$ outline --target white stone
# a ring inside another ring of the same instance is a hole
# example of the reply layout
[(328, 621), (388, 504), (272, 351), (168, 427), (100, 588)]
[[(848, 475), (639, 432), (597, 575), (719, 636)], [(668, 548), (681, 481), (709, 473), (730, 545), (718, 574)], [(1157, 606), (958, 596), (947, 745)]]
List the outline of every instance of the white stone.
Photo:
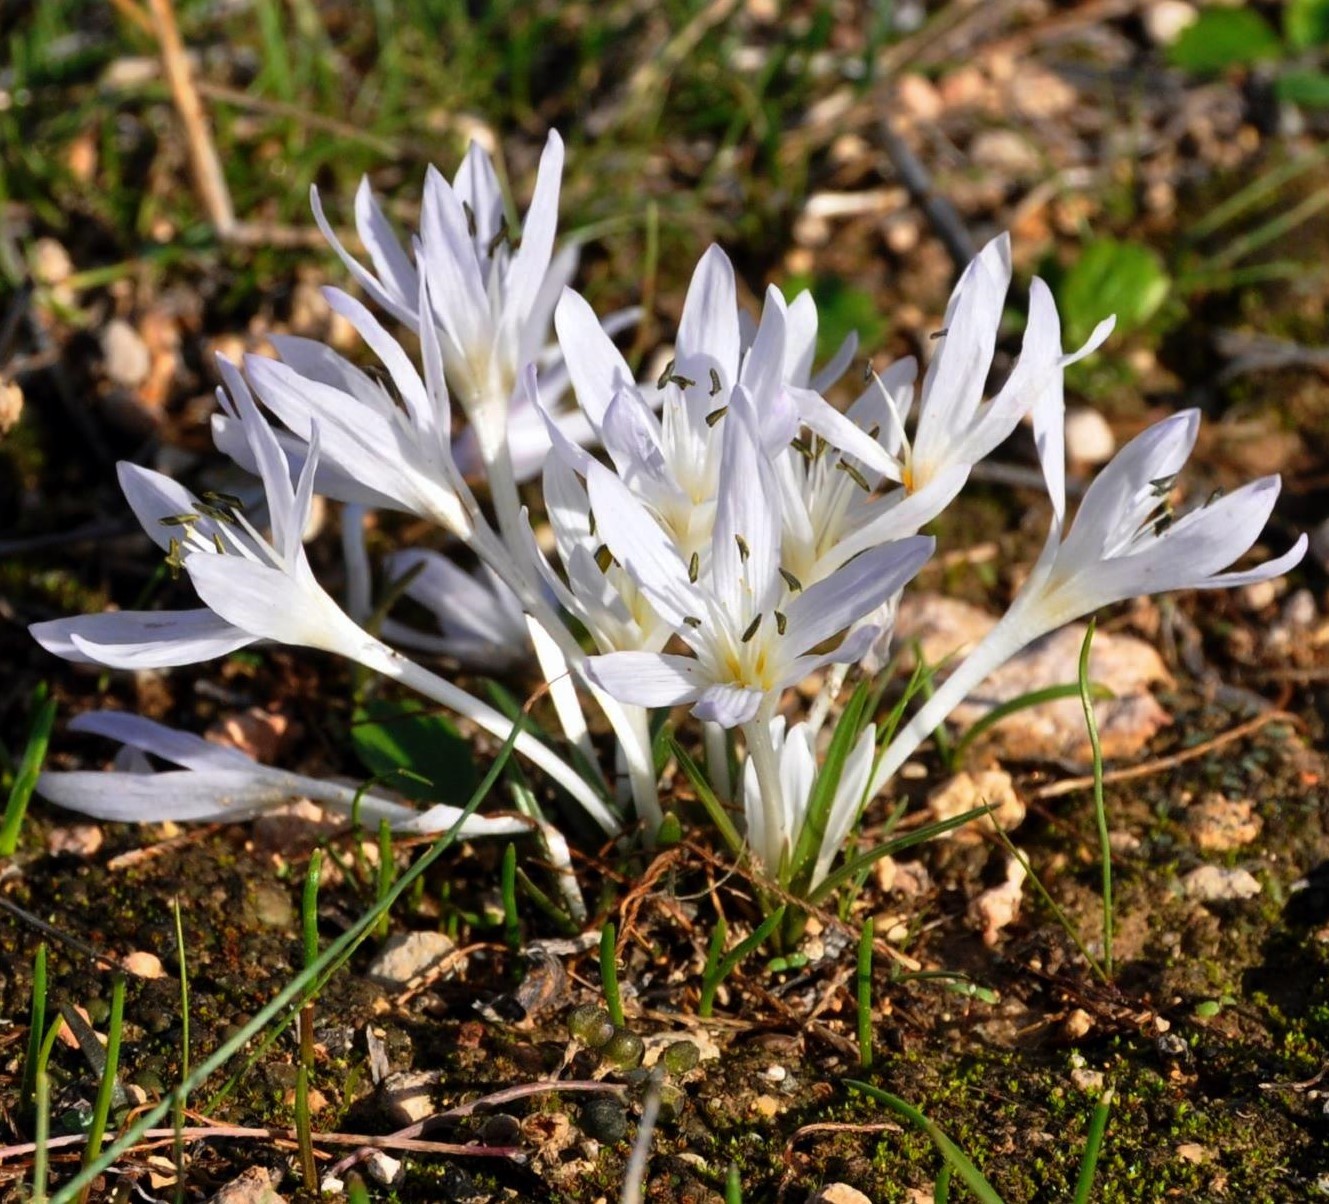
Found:
[(1107, 421), (1098, 410), (1087, 407), (1072, 407), (1067, 410), (1065, 417), (1066, 458), (1075, 463), (1087, 466), (1096, 466), (1107, 462), (1113, 455), (1116, 449), (1116, 439)]
[(1198, 19), (1197, 9), (1185, 0), (1157, 0), (1145, 9), (1143, 16), (1145, 31), (1155, 45), (1170, 46), (1178, 39), (1183, 31)]
[(131, 389), (138, 387), (146, 380), (151, 369), (151, 355), (145, 342), (134, 327), (122, 319), (112, 319), (102, 331), (100, 340), (106, 375), (114, 384)]
[(1183, 888), (1188, 897), (1201, 902), (1218, 902), (1251, 898), (1261, 893), (1261, 884), (1249, 871), (1239, 868), (1228, 868), (1211, 865), (1204, 865), (1186, 875), (1182, 882)]
[(1036, 149), (1021, 135), (1012, 130), (990, 129), (977, 133), (970, 144), (970, 157), (977, 165), (1016, 179), (1035, 177), (1043, 172), (1042, 160)]
[(383, 986), (395, 989), (402, 989), (455, 951), (455, 943), (447, 936), (439, 932), (421, 931), (394, 935), (385, 942), (367, 969), (367, 977)]
[(400, 1182), (404, 1175), (404, 1165), (402, 1161), (392, 1157), (382, 1150), (374, 1150), (365, 1160), (364, 1164), (370, 1177), (382, 1185), (391, 1187)]

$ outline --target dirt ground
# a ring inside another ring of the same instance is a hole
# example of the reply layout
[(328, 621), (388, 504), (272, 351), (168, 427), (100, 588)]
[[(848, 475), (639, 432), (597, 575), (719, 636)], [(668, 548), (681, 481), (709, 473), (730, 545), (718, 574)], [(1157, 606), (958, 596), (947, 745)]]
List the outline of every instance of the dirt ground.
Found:
[[(401, 223), (413, 221), (426, 160), (451, 171), (471, 134), (500, 139), (515, 195), (527, 197), (545, 129), (557, 125), (570, 144), (562, 229), (586, 240), (579, 283), (600, 311), (640, 303), (646, 317), (624, 344), (644, 364), (672, 329), (693, 263), (712, 238), (731, 251), (750, 301), (770, 282), (815, 290), (829, 341), (854, 326), (875, 363), (927, 351), (957, 268), (946, 233), (976, 242), (1009, 228), (1020, 280), (1050, 278), (1071, 340), (1111, 307), (1124, 317), (1107, 351), (1069, 377), (1069, 406), (1102, 414), (1115, 443), (1183, 405), (1202, 408), (1207, 426), (1185, 487), (1191, 500), (1265, 472), (1282, 472), (1285, 490), (1261, 547), (1277, 550), (1329, 518), (1329, 387), (1325, 116), (1282, 82), (1323, 65), (1321, 43), (1300, 44), (1277, 6), (1249, 6), (1283, 50), (1211, 67), (1178, 59), (1177, 5), (1111, 0), (896, 6), (895, 29), (853, 4), (569, 5), (378, 5), (179, 5), (235, 211), (258, 232), (220, 237), (139, 6), (18, 5), (0, 101), (0, 750), (10, 771), (22, 754), (33, 687), (45, 680), (59, 704), (52, 767), (102, 767), (105, 743), (62, 730), (70, 715), (109, 704), (240, 742), (284, 769), (365, 778), (350, 739), (359, 681), (324, 657), (276, 648), (170, 673), (97, 674), (56, 663), (26, 637), (27, 623), (84, 610), (182, 602), (189, 591), (160, 570), (114, 485), (118, 457), (224, 488), (226, 467), (208, 440), (214, 353), (262, 349), (272, 332), (308, 333), (355, 352), (316, 290), (344, 274), (313, 231), (304, 196), (314, 180), (345, 222), (357, 176), (367, 171)], [(1329, 596), (1323, 532), (1294, 576), (1265, 588), (1127, 604), (1100, 618), (1104, 630), (1157, 656), (1107, 762), (1118, 970), (1100, 982), (1067, 933), (1102, 954), (1095, 812), (1081, 753), (1019, 724), (975, 743), (958, 766), (930, 746), (865, 818), (868, 841), (902, 799), (918, 825), (957, 770), (1008, 772), (1022, 821), (1009, 832), (1050, 898), (1025, 883), (1017, 911), (999, 914), (1010, 854), (990, 833), (933, 841), (879, 865), (858, 895), (815, 915), (795, 959), (755, 953), (728, 982), (709, 1021), (696, 1014), (702, 970), (718, 911), (736, 938), (760, 920), (752, 885), (713, 838), (683, 773), (670, 780), (685, 839), (653, 853), (602, 845), (567, 819), (591, 921), (585, 938), (523, 894), (520, 934), (505, 933), (497, 845), (468, 845), (443, 855), (315, 1001), (314, 1132), (387, 1136), (414, 1118), (555, 1077), (570, 1085), (439, 1116), (419, 1138), (468, 1147), (451, 1153), (386, 1144), (402, 1169), (365, 1159), (336, 1177), (365, 1180), (375, 1200), (618, 1200), (648, 1084), (629, 1041), (618, 1065), (568, 1032), (573, 1008), (602, 1002), (598, 932), (613, 920), (627, 1026), (653, 1058), (680, 1040), (700, 1055), (672, 1055), (643, 1197), (661, 1201), (721, 1201), (733, 1165), (746, 1201), (805, 1201), (838, 1182), (878, 1203), (931, 1201), (941, 1160), (931, 1140), (844, 1083), (860, 1078), (910, 1101), (952, 1138), (1008, 1201), (1070, 1200), (1091, 1115), (1105, 1087), (1115, 1092), (1093, 1200), (1299, 1201), (1329, 1193), (1329, 764)], [(27, 1199), (34, 1124), (20, 1102), (35, 950), (48, 943), (51, 999), (105, 1032), (113, 962), (140, 954), (128, 985), (117, 1116), (167, 1095), (183, 1073), (175, 900), (183, 918), (194, 1065), (258, 1010), (301, 969), (300, 896), (313, 847), (327, 849), (317, 927), (326, 945), (372, 904), (381, 881), (377, 840), (296, 814), (187, 829), (89, 824), (35, 802), (0, 888), (0, 1199)], [(189, 1125), (232, 1130), (189, 1141), (182, 1184), (169, 1137), (142, 1145), (99, 1180), (93, 1199), (204, 1199), (257, 1169), (287, 1199), (305, 1198), (291, 1129), (299, 1049), (292, 1029), (248, 1050), (190, 1100)], [(1047, 529), (1028, 432), (1021, 430), (936, 528), (940, 552), (917, 588), (996, 612), (1013, 593)], [(73, 1173), (99, 1076), (72, 1036), (53, 1051), (52, 1183)], [(386, 938), (443, 933), (451, 949), (423, 980), (377, 982), (367, 975)], [(872, 1068), (860, 1069), (854, 953), (864, 922), (875, 926)], [(310, 556), (335, 587), (338, 514), (328, 506)], [(430, 537), (409, 522), (383, 519), (374, 551)], [(1018, 287), (995, 371), (1008, 370), (1024, 320)], [(321, 1176), (355, 1150), (316, 1140)], [(426, 845), (400, 841), (391, 854), (400, 873)], [(537, 684), (517, 673), (501, 683), (519, 701)], [(926, 197), (905, 187), (911, 164), (927, 173)]]

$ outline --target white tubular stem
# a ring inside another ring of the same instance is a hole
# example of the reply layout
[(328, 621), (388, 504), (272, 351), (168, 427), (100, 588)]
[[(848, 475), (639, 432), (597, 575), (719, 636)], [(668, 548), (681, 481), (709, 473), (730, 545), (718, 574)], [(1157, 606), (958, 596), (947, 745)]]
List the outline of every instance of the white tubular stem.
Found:
[(809, 729), (813, 735), (818, 734), (828, 718), (831, 708), (843, 689), (851, 666), (847, 663), (837, 663), (832, 665), (817, 696), (810, 709), (807, 721)]
[(550, 698), (566, 738), (594, 765), (595, 755), (590, 734), (568, 663), (559, 646), (538, 619), (528, 614), (526, 620), (541, 670), (549, 687)]
[(722, 802), (729, 802), (732, 798), (733, 789), (730, 777), (728, 735), (727, 729), (713, 722), (707, 721), (702, 724), (707, 773), (712, 790)]
[(588, 912), (573, 867), (568, 843), (562, 834), (546, 820), (535, 817), (542, 846), (548, 858), (560, 893), (567, 907), (571, 919), (578, 924), (585, 924), (588, 919)]
[(1041, 633), (1027, 631), (1016, 621), (1008, 622), (1016, 612), (1010, 611), (941, 685), (925, 704), (894, 737), (875, 768), (864, 797), (873, 798), (923, 742), (975, 688)]
[[(514, 724), (495, 709), (371, 637), (359, 649), (355, 659), (361, 664), (407, 686), (428, 698), (467, 718), (498, 739), (507, 740), (513, 731)], [(517, 735), (515, 750), (544, 771), (578, 801), (595, 822), (609, 835), (617, 835), (620, 830), (619, 821), (600, 796), (571, 766), (527, 731)]]
[(343, 507), (341, 519), (341, 543), (346, 572), (346, 612), (358, 623), (363, 624), (372, 612), (372, 575), (365, 541), (364, 526), (367, 508), (357, 504), (348, 504)]
[(743, 726), (747, 747), (747, 754), (753, 765), (756, 775), (761, 799), (768, 852), (773, 844), (772, 835), (778, 834), (780, 854), (775, 867), (767, 866), (768, 872), (774, 874), (777, 868), (783, 866), (792, 850), (791, 834), (788, 830), (778, 759), (770, 733), (770, 708), (763, 704), (756, 718)]
[(627, 774), (632, 799), (638, 817), (645, 826), (648, 841), (652, 841), (663, 819), (663, 813), (659, 801), (649, 724), (649, 713), (645, 708), (623, 704), (597, 688), (588, 686), (614, 730)]

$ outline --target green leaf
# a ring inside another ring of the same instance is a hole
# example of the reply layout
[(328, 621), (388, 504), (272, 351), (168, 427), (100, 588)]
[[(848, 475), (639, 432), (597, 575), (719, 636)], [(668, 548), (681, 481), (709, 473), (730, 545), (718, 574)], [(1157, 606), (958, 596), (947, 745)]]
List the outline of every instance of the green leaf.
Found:
[(1170, 50), (1170, 59), (1174, 65), (1190, 71), (1202, 73), (1218, 72), (1235, 65), (1246, 65), (1263, 60), (1280, 58), (1284, 52), (1283, 43), (1277, 34), (1259, 14), (1248, 8), (1208, 8), (1201, 12), (1197, 20), (1183, 31)]
[(413, 702), (400, 702), (372, 699), (356, 709), (351, 734), (352, 746), (363, 765), (392, 789), (416, 801), (457, 803), (471, 796), (478, 779), (470, 745), (448, 719)]
[(1065, 343), (1069, 348), (1082, 343), (1101, 319), (1116, 314), (1118, 334), (1142, 327), (1161, 307), (1171, 287), (1171, 279), (1159, 256), (1151, 249), (1140, 244), (1104, 238), (1091, 241), (1062, 279), (1058, 299), (1066, 334)]
[(1329, 0), (1288, 0), (1284, 13), (1283, 26), (1288, 43), (1295, 49), (1302, 50), (1329, 44)]
[(1279, 99), (1284, 102), (1310, 108), (1329, 108), (1329, 73), (1311, 69), (1290, 71), (1280, 76), (1275, 83), (1275, 89)]

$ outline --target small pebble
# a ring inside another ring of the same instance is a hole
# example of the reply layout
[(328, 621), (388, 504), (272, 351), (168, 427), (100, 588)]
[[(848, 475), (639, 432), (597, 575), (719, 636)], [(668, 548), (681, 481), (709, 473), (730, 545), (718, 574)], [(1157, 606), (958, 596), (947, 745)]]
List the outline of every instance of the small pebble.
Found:
[(1158, 0), (1144, 9), (1143, 24), (1147, 35), (1155, 45), (1167, 47), (1175, 43), (1185, 29), (1198, 19), (1197, 9), (1185, 0)]
[(404, 1178), (404, 1163), (381, 1150), (375, 1150), (365, 1159), (364, 1164), (369, 1176), (383, 1186), (393, 1187)]
[(145, 342), (134, 327), (122, 319), (111, 319), (101, 333), (101, 347), (106, 375), (112, 383), (127, 389), (137, 388), (146, 380), (151, 370), (151, 354)]
[(837, 1182), (823, 1187), (811, 1200), (808, 1204), (872, 1204), (871, 1200), (859, 1190), (846, 1184)]
[(1241, 587), (1237, 591), (1238, 601), (1244, 610), (1251, 613), (1258, 613), (1274, 603), (1278, 596), (1278, 589), (1275, 580), (1271, 579), (1252, 583)]
[(158, 979), (166, 976), (161, 960), (155, 954), (145, 951), (134, 951), (125, 956), (121, 964), (127, 972), (137, 977), (145, 979)]
[(1116, 440), (1111, 428), (1099, 410), (1087, 407), (1073, 407), (1067, 409), (1065, 419), (1065, 433), (1066, 453), (1069, 460), (1087, 466), (1096, 466), (1107, 462), (1113, 455), (1116, 449)]
[(763, 1070), (763, 1076), (769, 1081), (775, 1083), (781, 1083), (786, 1079), (788, 1073), (786, 1067), (779, 1065), (773, 1065)]
[(1228, 868), (1211, 865), (1204, 865), (1188, 873), (1181, 882), (1187, 897), (1204, 903), (1248, 899), (1261, 893), (1261, 884), (1249, 871), (1239, 868)]
[(390, 989), (400, 989), (435, 966), (455, 951), (455, 943), (444, 934), (432, 930), (393, 935), (384, 943), (366, 971), (367, 977)]
[(616, 1098), (609, 1096), (596, 1096), (584, 1103), (581, 1110), (581, 1128), (587, 1135), (604, 1144), (611, 1145), (623, 1139), (627, 1131), (627, 1114), (623, 1104)]
[(661, 1057), (665, 1070), (671, 1075), (683, 1075), (695, 1068), (700, 1060), (700, 1051), (694, 1042), (683, 1040), (672, 1043), (662, 1052)]

